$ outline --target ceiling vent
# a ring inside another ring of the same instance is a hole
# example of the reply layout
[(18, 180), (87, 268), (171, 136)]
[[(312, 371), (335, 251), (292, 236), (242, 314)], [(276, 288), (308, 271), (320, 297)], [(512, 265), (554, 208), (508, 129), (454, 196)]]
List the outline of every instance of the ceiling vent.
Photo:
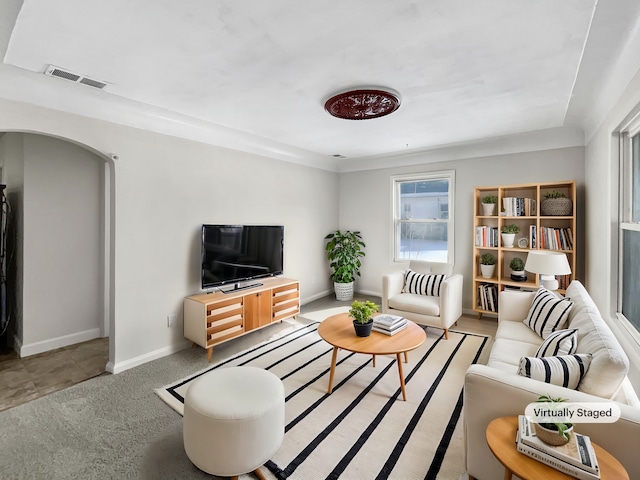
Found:
[(333, 154), (332, 157), (342, 159), (348, 158), (347, 157), (341, 154)]
[(100, 81), (78, 74), (69, 71), (53, 65), (49, 65), (49, 66), (44, 73), (49, 76), (61, 78), (100, 89), (104, 89), (108, 84), (105, 82)]

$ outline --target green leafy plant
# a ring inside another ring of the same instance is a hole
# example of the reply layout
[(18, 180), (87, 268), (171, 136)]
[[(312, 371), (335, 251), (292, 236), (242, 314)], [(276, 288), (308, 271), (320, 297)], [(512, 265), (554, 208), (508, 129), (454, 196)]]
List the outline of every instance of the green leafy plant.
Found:
[(487, 195), (489, 196), (484, 196), (482, 200), (482, 203), (487, 204), (497, 204), (498, 200), (498, 197), (493, 195)]
[(338, 230), (325, 236), (327, 257), (330, 263), (332, 270), (331, 279), (337, 283), (350, 283), (354, 281), (356, 276), (360, 276), (361, 258), (366, 255), (363, 249), (365, 246), (359, 231), (342, 231)]
[(553, 198), (566, 198), (566, 195), (563, 193), (553, 190), (553, 191), (545, 193), (544, 196), (544, 197), (548, 199)]
[[(557, 430), (559, 436), (563, 437), (567, 440), (571, 439), (570, 438), (570, 429), (573, 427), (573, 423), (553, 422), (555, 423), (540, 423), (541, 426), (550, 430)], [(554, 404), (564, 402), (567, 400), (560, 397), (553, 398), (549, 395), (542, 395), (535, 401), (541, 403), (548, 403), (552, 404), (552, 409)]]
[(380, 306), (370, 301), (357, 301), (357, 300), (352, 303), (351, 308), (349, 311), (349, 315), (357, 322), (363, 324), (368, 323), (374, 313), (379, 312)]
[(496, 263), (496, 258), (493, 254), (489, 253), (485, 253), (481, 255), (480, 263), (483, 265), (495, 265)]
[(511, 234), (517, 234), (520, 230), (520, 229), (517, 225), (513, 224), (508, 224), (503, 226), (501, 231), (502, 233)]
[(523, 271), (525, 266), (525, 265), (524, 261), (520, 258), (518, 257), (514, 257), (511, 261), (509, 265), (511, 270), (516, 271)]

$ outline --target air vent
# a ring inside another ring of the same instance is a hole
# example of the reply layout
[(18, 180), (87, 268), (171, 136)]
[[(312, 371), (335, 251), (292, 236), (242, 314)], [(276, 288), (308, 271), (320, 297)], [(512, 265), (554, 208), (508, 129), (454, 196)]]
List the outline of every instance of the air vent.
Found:
[(45, 70), (44, 74), (50, 76), (61, 78), (100, 89), (104, 89), (108, 84), (105, 82), (100, 81), (78, 74), (69, 71), (53, 65), (49, 65), (49, 67)]
[(339, 154), (333, 154), (332, 157), (342, 159), (348, 158), (346, 156)]

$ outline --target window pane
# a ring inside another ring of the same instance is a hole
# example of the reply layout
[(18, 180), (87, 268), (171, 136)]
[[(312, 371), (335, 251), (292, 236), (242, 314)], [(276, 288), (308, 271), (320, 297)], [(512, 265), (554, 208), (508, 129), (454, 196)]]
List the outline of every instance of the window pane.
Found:
[(640, 133), (632, 138), (632, 193), (631, 191), (632, 199), (632, 222), (640, 222)]
[(399, 226), (400, 232), (398, 260), (423, 260), (447, 263), (448, 259), (448, 222), (402, 222)]
[(449, 184), (448, 180), (435, 180), (431, 181), (416, 181), (404, 182), (400, 183), (399, 217), (404, 220), (449, 219), (449, 213), (448, 199), (449, 195)]
[(622, 292), (622, 313), (636, 329), (640, 331), (640, 292), (640, 282), (638, 282), (637, 276), (640, 271), (640, 232), (632, 230), (623, 230)]

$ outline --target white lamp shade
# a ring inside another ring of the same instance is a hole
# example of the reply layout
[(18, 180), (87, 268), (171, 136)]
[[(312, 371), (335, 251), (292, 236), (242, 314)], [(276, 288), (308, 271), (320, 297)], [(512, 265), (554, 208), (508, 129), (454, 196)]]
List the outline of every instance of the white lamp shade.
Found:
[(565, 254), (560, 252), (542, 251), (529, 251), (525, 265), (525, 270), (534, 273), (545, 275), (565, 275), (571, 273), (571, 269)]

